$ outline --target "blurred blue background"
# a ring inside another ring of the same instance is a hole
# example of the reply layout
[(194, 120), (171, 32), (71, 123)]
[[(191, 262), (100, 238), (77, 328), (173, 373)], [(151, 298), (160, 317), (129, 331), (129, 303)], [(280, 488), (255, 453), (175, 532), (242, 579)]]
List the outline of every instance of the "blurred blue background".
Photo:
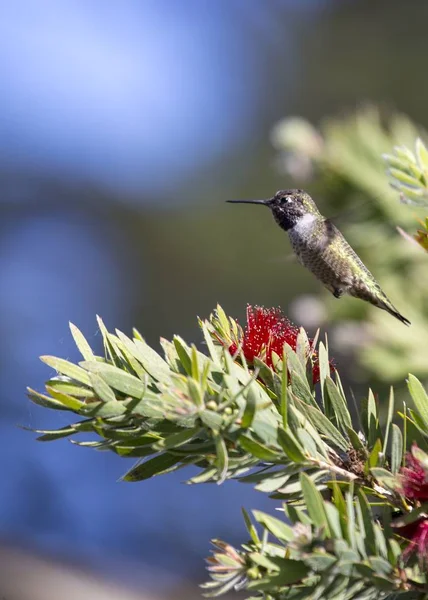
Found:
[[(192, 577), (204, 579), (202, 558), (208, 553), (210, 537), (223, 537), (238, 543), (245, 538), (239, 507), (274, 509), (272, 501), (242, 485), (188, 487), (179, 483), (187, 476), (182, 472), (135, 485), (116, 481), (133, 462), (73, 446), (69, 442), (35, 443), (34, 435), (17, 427), (49, 428), (67, 422), (63, 415), (37, 408), (24, 398), (26, 384), (40, 390), (51, 372), (36, 359), (43, 353), (78, 359), (68, 329), (69, 319), (81, 328), (95, 348), (101, 349), (94, 314), (101, 314), (108, 327), (129, 331), (134, 324), (152, 344), (177, 332), (189, 341), (201, 342), (195, 315), (207, 316), (217, 302), (243, 321), (246, 302), (288, 307), (295, 295), (319, 289), (309, 274), (283, 259), (290, 250), (267, 214), (235, 210), (223, 203), (227, 198), (264, 197), (291, 183), (276, 171), (269, 137), (272, 126), (282, 117), (297, 113), (313, 120), (345, 108), (353, 109), (368, 98), (398, 108), (428, 126), (420, 73), (424, 73), (428, 44), (425, 28), (428, 5), (417, 1), (410, 12), (401, 1), (255, 0), (60, 0), (17, 0), (0, 3), (0, 150), (1, 402), (2, 484), (0, 488), (0, 534), (4, 538), (156, 588)], [(169, 572), (159, 581), (147, 567)]]

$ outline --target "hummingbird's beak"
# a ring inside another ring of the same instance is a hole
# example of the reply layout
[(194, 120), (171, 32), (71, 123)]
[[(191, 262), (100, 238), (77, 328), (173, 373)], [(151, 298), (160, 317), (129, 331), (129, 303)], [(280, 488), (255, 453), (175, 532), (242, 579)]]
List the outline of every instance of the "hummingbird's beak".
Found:
[(241, 203), (254, 204), (269, 205), (270, 200), (228, 200), (225, 202), (232, 203)]

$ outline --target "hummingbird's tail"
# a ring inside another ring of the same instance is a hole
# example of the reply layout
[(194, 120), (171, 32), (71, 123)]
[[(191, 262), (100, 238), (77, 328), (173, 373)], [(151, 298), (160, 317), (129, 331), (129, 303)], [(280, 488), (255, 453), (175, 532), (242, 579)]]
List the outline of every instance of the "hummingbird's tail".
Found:
[(379, 307), (380, 308), (385, 310), (390, 314), (396, 318), (407, 326), (411, 326), (411, 322), (409, 320), (399, 313), (397, 309), (393, 306), (389, 300), (385, 297), (385, 300), (381, 300), (378, 305)]
[(407, 326), (411, 326), (411, 322), (400, 313), (399, 312), (380, 288), (377, 285), (375, 291), (369, 289), (355, 288), (357, 289), (349, 288), (348, 293), (353, 296), (369, 302), (375, 306), (386, 311)]

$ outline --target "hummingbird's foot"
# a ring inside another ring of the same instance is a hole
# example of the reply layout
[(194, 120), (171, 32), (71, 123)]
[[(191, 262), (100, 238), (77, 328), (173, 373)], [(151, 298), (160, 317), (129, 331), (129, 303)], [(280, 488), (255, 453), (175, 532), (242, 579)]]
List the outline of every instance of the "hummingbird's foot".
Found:
[(335, 288), (333, 292), (333, 294), (335, 298), (339, 298), (343, 295), (344, 291), (342, 288)]

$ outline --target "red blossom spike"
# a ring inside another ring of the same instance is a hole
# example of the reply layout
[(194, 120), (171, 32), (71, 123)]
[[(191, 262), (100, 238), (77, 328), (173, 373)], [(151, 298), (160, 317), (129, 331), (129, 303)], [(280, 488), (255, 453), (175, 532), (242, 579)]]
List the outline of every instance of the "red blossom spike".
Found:
[[(297, 340), (299, 329), (296, 325), (292, 324), (289, 319), (285, 317), (279, 308), (273, 308), (267, 309), (263, 307), (247, 305), (247, 324), (239, 348), (235, 342), (229, 346), (229, 351), (232, 355), (236, 354), (240, 347), (247, 361), (251, 363), (256, 357), (264, 360), (269, 367), (273, 368), (273, 352), (281, 357), (283, 352), (283, 347), (285, 342), (294, 350), (296, 350)], [(320, 371), (316, 352), (312, 353), (313, 371), (313, 382), (316, 383), (320, 380)], [(313, 340), (309, 340), (311, 344)]]
[(404, 560), (408, 560), (413, 554), (417, 554), (419, 563), (428, 569), (428, 518), (422, 518), (414, 522), (398, 528), (395, 530), (400, 536), (409, 540), (409, 543), (403, 553)]
[(401, 468), (400, 472), (401, 478), (401, 489), (404, 496), (409, 499), (423, 502), (428, 500), (428, 471), (426, 467), (416, 455), (419, 450), (418, 446), (414, 444), (411, 450), (406, 457), (406, 466)]

